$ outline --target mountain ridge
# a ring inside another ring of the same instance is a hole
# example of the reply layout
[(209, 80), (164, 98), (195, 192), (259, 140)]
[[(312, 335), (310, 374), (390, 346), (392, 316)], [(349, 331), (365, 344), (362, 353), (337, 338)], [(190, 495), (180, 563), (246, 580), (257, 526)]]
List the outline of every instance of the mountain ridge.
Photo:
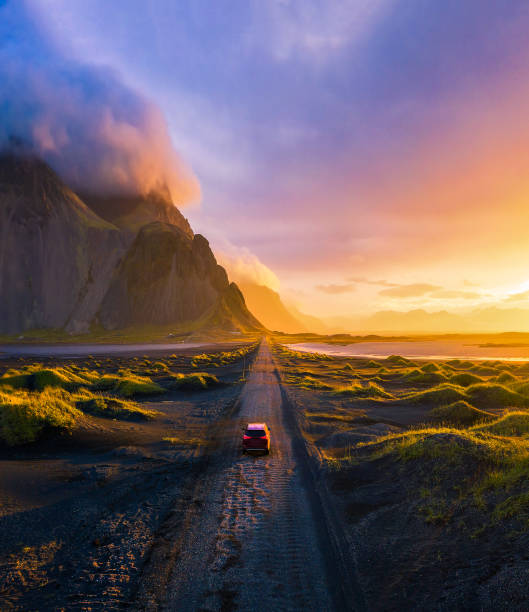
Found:
[[(162, 195), (119, 197), (119, 202), (102, 217), (67, 186), (49, 166), (36, 157), (2, 153), (0, 159), (0, 334), (17, 334), (30, 329), (63, 329), (70, 333), (86, 333), (94, 325), (101, 325), (106, 329), (122, 329), (137, 325), (178, 325), (213, 317), (217, 308), (219, 325), (224, 321), (232, 329), (259, 331), (265, 329), (248, 310), (243, 298), (230, 284), (225, 270), (217, 263), (207, 240), (199, 234), (194, 235), (185, 217)], [(98, 199), (99, 208), (105, 202), (116, 201), (115, 197)]]

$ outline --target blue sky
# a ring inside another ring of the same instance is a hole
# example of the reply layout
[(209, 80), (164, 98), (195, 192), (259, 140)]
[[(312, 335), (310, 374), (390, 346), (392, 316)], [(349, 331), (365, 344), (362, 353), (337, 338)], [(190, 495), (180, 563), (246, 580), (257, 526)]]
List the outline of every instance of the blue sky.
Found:
[[(526, 143), (524, 129), (528, 76), (528, 4), (520, 1), (351, 0), (340, 2), (314, 0), (248, 1), (28, 0), (28, 11), (62, 55), (88, 64), (110, 67), (119, 79), (155, 103), (165, 115), (173, 144), (201, 183), (202, 203), (185, 211), (197, 231), (202, 231), (238, 272), (246, 268), (277, 287), (277, 281), (260, 266), (260, 261), (278, 277), (283, 294), (314, 314), (342, 314), (379, 308), (438, 307), (439, 301), (427, 293), (417, 296), (384, 294), (384, 286), (354, 280), (362, 277), (403, 285), (432, 283), (454, 294), (440, 306), (460, 310), (516, 291), (526, 280), (521, 265), (508, 265), (527, 256), (521, 229), (527, 228), (527, 209), (520, 203), (527, 186), (519, 179), (526, 165), (514, 170), (508, 154)], [(480, 287), (472, 299), (461, 295), (469, 282)]]

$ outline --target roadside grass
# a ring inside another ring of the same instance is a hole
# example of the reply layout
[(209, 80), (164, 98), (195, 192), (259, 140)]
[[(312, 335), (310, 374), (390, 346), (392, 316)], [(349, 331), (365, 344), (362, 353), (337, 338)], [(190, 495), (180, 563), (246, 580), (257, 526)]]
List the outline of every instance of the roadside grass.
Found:
[(199, 438), (194, 437), (190, 437), (178, 436), (175, 435), (171, 436), (162, 437), (162, 441), (174, 446), (199, 446), (204, 444), (204, 440)]
[(249, 345), (230, 351), (226, 351), (210, 353), (205, 353), (194, 356), (191, 362), (192, 367), (202, 367), (207, 366), (218, 367), (230, 364), (251, 355), (259, 347), (259, 342), (255, 342)]
[[(406, 484), (413, 499), (427, 498), (428, 502), (419, 506), (419, 511), (427, 522), (446, 523), (467, 508), (486, 512), (486, 524), (493, 525), (510, 518), (518, 519), (524, 530), (529, 530), (529, 494), (525, 488), (529, 475), (529, 412), (511, 412), (493, 420), (476, 425), (463, 429), (444, 426), (428, 426), (399, 433), (382, 436), (372, 441), (358, 444), (347, 457), (327, 459), (327, 467), (334, 473), (341, 472), (346, 473), (349, 468), (385, 458), (401, 466), (404, 471), (411, 470)], [(473, 535), (479, 535), (484, 530), (479, 530)]]

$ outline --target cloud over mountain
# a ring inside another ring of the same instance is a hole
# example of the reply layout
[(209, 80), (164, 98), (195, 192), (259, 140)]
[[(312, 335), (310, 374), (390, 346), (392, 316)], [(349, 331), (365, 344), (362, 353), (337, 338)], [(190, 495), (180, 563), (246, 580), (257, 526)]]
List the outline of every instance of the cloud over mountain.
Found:
[(42, 157), (74, 188), (92, 192), (143, 194), (165, 186), (169, 188), (173, 200), (180, 205), (199, 196), (199, 184), (174, 150), (163, 115), (156, 106), (121, 82), (117, 73), (105, 68), (82, 64), (65, 56), (41, 30), (23, 1), (0, 4), (0, 111), (0, 149), (21, 148)]

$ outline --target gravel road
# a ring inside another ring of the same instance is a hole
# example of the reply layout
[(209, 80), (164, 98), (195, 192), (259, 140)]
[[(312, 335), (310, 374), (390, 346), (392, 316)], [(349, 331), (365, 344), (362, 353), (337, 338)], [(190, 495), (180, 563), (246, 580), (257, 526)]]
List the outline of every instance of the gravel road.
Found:
[[(343, 600), (331, 549), (313, 491), (306, 459), (300, 449), (287, 403), (283, 400), (274, 361), (267, 343), (263, 342), (241, 395), (238, 413), (226, 423), (225, 431), (220, 433), (219, 458), (201, 479), (193, 493), (192, 514), (185, 523), (187, 528), (179, 534), (178, 553), (175, 557), (172, 575), (165, 590), (165, 601), (159, 602), (163, 610), (338, 610), (350, 607)], [(243, 425), (252, 421), (265, 421), (271, 429), (272, 448), (269, 456), (249, 456), (241, 454), (240, 445)], [(144, 596), (141, 605), (157, 609), (157, 603)]]

